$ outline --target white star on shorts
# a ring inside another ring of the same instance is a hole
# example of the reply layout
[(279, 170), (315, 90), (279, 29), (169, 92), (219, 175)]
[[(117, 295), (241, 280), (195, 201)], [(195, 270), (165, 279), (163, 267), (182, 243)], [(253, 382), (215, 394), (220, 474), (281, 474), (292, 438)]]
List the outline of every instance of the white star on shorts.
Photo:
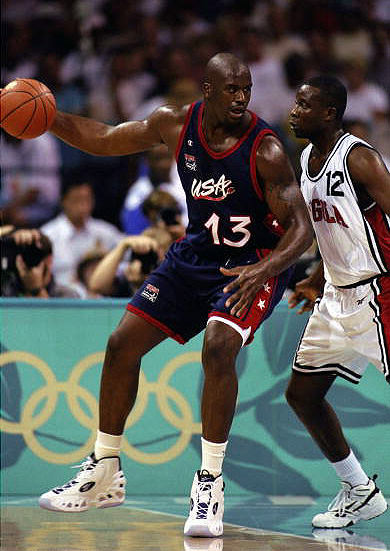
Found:
[(267, 283), (263, 285), (263, 287), (265, 291), (265, 292), (270, 293), (271, 289), (269, 284)]
[(265, 300), (260, 299), (257, 305), (261, 308), (259, 309), (264, 309), (265, 307)]

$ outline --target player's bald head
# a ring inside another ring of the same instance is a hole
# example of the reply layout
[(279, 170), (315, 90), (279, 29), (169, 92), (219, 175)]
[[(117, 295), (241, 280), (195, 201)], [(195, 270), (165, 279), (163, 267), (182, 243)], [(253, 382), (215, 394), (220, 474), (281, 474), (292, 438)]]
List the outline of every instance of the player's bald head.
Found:
[(232, 78), (245, 74), (250, 75), (249, 67), (237, 57), (230, 53), (223, 53), (225, 52), (214, 55), (208, 62), (206, 67), (204, 81), (208, 83), (213, 84), (220, 82), (221, 79)]

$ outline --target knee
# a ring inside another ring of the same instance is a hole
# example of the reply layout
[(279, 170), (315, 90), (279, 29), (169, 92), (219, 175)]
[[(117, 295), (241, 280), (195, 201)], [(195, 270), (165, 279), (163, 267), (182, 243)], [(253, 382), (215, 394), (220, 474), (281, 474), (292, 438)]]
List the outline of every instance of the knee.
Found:
[(305, 392), (305, 389), (295, 384), (291, 384), (291, 380), (287, 388), (285, 394), (286, 399), (288, 404), (294, 411), (298, 411), (305, 408), (311, 404), (313, 404), (313, 400), (311, 395)]
[(107, 352), (112, 356), (116, 356), (121, 350), (123, 346), (123, 344), (122, 339), (118, 330), (115, 330), (110, 336), (107, 343)]
[(230, 340), (223, 335), (215, 335), (210, 338), (205, 338), (202, 355), (202, 361), (204, 370), (206, 374), (221, 375), (229, 372), (234, 371), (237, 352), (231, 344)]
[(287, 402), (292, 409), (297, 409), (297, 407), (301, 400), (300, 392), (295, 388), (293, 388), (290, 384), (286, 389), (285, 393), (285, 397)]
[(137, 351), (137, 346), (131, 336), (122, 331), (118, 327), (110, 336), (107, 343), (106, 352), (106, 361), (113, 367), (120, 369), (126, 365), (126, 369), (131, 369), (132, 366), (140, 361), (140, 357)]

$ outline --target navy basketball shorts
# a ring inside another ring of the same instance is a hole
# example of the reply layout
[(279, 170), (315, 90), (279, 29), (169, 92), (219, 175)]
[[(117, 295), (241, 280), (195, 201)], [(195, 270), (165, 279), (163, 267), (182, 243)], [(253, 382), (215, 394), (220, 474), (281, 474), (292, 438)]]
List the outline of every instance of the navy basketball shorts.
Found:
[(253, 339), (255, 332), (263, 321), (270, 315), (282, 296), (292, 273), (292, 269), (270, 279), (257, 293), (252, 303), (241, 317), (233, 316), (225, 305), (229, 294), (222, 292), (225, 285), (234, 278), (225, 277), (219, 270), (222, 264), (229, 268), (236, 266), (258, 262), (262, 255), (260, 250), (236, 257), (225, 264), (221, 262), (200, 257), (189, 244), (182, 241), (173, 244), (165, 259), (155, 271), (151, 273), (127, 305), (127, 310), (138, 315), (182, 344), (186, 342), (204, 329), (209, 321), (217, 320), (231, 326), (242, 335), (243, 344), (249, 344)]

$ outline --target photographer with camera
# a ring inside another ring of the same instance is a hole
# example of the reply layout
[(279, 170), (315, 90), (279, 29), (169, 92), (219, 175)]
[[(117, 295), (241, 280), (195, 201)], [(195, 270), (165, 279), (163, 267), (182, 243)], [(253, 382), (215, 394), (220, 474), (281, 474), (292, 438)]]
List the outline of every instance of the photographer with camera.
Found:
[(89, 287), (92, 292), (107, 296), (116, 297), (127, 297), (132, 296), (147, 276), (160, 262), (158, 241), (146, 235), (136, 235), (134, 236), (128, 236), (121, 240), (115, 248), (105, 255), (95, 269), (89, 280)]
[(176, 199), (169, 193), (163, 190), (158, 189), (151, 192), (142, 203), (142, 210), (144, 214), (149, 221), (149, 227), (143, 232), (144, 236), (150, 229), (154, 229), (169, 232), (172, 242), (183, 237), (185, 233), (185, 228), (182, 222), (182, 218), (180, 208)]
[(79, 298), (78, 294), (70, 288), (56, 283), (52, 273), (52, 244), (49, 238), (38, 229), (22, 229), (14, 230), (12, 226), (2, 227), (1, 236), (1, 261), (2, 275), (1, 296), (6, 297), (47, 298), (51, 297), (72, 298)]
[(132, 235), (125, 238), (101, 260), (90, 277), (88, 287), (88, 292), (113, 297), (128, 297), (133, 295), (153, 269), (157, 267), (163, 259), (167, 250), (172, 243), (184, 235), (185, 229), (181, 222), (181, 216), (179, 207), (175, 198), (165, 191), (159, 189), (152, 191), (142, 203), (142, 211), (151, 224), (141, 235)]

